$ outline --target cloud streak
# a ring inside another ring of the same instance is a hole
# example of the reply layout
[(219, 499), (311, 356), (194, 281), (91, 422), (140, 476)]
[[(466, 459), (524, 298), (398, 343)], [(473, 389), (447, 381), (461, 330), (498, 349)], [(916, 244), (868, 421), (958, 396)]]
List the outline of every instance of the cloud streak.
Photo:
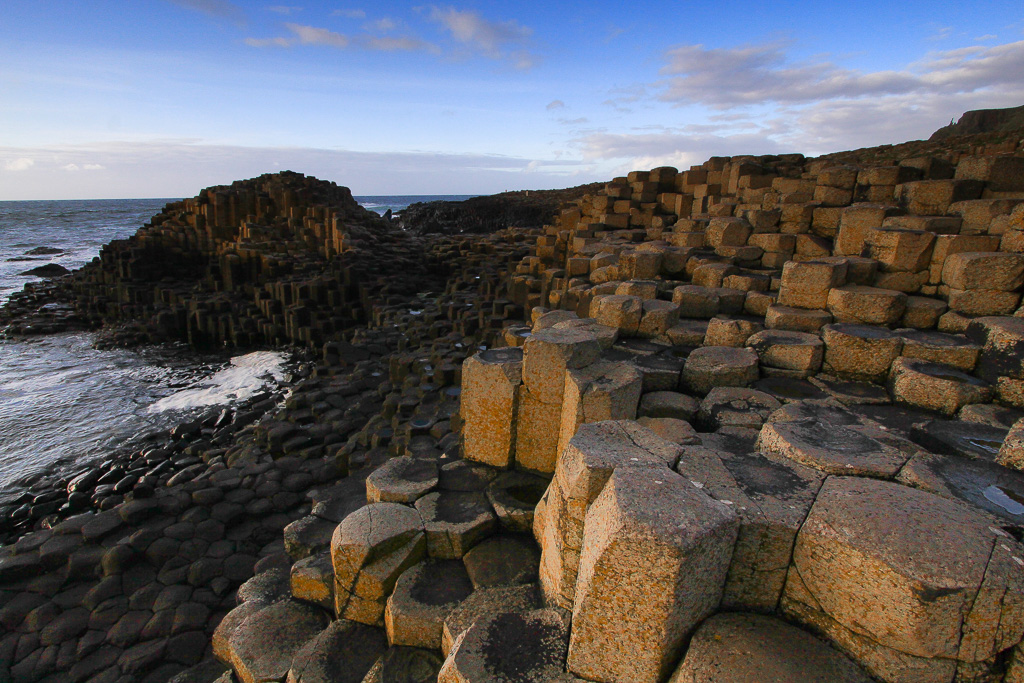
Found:
[(35, 163), (33, 159), (25, 157), (16, 157), (18, 158), (9, 159), (4, 162), (4, 168), (6, 171), (17, 172), (25, 171), (31, 168)]
[(244, 40), (245, 45), (255, 48), (290, 48), (296, 45), (316, 46), (338, 49), (356, 48), (373, 51), (391, 52), (408, 51), (422, 51), (436, 54), (440, 54), (440, 48), (434, 44), (412, 37), (377, 36), (369, 34), (350, 36), (319, 27), (286, 22), (285, 26), (292, 35), (288, 37), (257, 38), (249, 37)]
[(931, 53), (922, 60), (898, 70), (868, 72), (843, 68), (827, 60), (798, 62), (790, 60), (787, 54), (788, 43), (776, 42), (732, 48), (707, 48), (702, 45), (686, 45), (673, 48), (665, 54), (661, 74), (668, 78), (654, 85), (659, 89), (658, 99), (675, 104), (701, 104), (720, 109), (763, 104), (799, 105), (831, 100), (915, 94), (930, 95), (947, 95), (968, 93), (1004, 86), (1024, 87), (1024, 41), (991, 47), (975, 46)]
[(304, 45), (319, 45), (337, 48), (346, 48), (351, 43), (350, 39), (346, 36), (328, 29), (293, 23), (286, 23), (285, 27), (295, 35), (298, 42)]
[(519, 69), (530, 69), (536, 62), (536, 56), (524, 48), (533, 34), (533, 30), (513, 20), (502, 22), (488, 21), (476, 12), (469, 10), (460, 11), (452, 7), (442, 7), (432, 6), (430, 12), (429, 18), (443, 27), (455, 41), (475, 52), (494, 60), (507, 61)]
[(239, 6), (227, 0), (166, 0), (172, 4), (188, 9), (201, 12), (214, 18), (226, 20), (242, 26), (246, 21), (245, 11)]

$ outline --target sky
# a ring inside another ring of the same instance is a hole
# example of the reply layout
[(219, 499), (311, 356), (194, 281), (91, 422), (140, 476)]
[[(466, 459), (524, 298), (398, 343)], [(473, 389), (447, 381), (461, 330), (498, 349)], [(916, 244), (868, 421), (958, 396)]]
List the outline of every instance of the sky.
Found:
[(839, 2), (793, 0), (712, 2), (593, 2), (577, 5), (547, 1), (431, 3), (287, 0), (295, 5), (223, 0), (0, 0), (0, 200), (195, 196), (201, 188), (286, 169), (337, 182), (359, 195), (488, 194), (508, 190), (568, 187), (667, 164), (686, 169), (713, 156), (799, 152), (810, 155), (923, 138), (968, 110), (1024, 105), (1024, 5), (1019, 0)]

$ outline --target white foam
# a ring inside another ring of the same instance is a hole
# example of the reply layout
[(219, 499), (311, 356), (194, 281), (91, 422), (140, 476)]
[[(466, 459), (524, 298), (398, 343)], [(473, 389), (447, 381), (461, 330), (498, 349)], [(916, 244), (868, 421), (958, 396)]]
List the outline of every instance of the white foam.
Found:
[(280, 352), (260, 351), (232, 358), (229, 366), (202, 380), (194, 387), (177, 392), (158, 401), (147, 409), (151, 413), (173, 410), (184, 410), (244, 400), (255, 395), (268, 385), (282, 381), (285, 377), (283, 369), (287, 356)]

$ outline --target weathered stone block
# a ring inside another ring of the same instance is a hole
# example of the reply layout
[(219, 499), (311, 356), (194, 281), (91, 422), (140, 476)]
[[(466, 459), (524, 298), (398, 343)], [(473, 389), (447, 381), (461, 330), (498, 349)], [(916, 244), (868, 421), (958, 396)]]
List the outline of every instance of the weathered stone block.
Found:
[(710, 320), (703, 343), (708, 346), (722, 346), (741, 347), (745, 345), (749, 337), (763, 329), (764, 325), (761, 321), (737, 317), (716, 316)]
[(560, 403), (562, 397), (566, 370), (584, 367), (597, 359), (601, 351), (601, 346), (596, 336), (581, 329), (564, 329), (552, 328), (537, 332), (527, 339), (523, 349), (522, 377), (525, 384), (535, 399), (548, 404)]
[(587, 514), (569, 646), (568, 667), (571, 672), (591, 680), (654, 683), (664, 679), (677, 658), (684, 641), (697, 625), (718, 607), (738, 530), (738, 521), (733, 511), (699, 491), (674, 472), (632, 468), (616, 469)]
[(557, 453), (562, 453), (582, 424), (612, 420), (635, 419), (642, 388), (643, 374), (632, 364), (600, 361), (582, 369), (568, 371), (562, 408)]
[(661, 336), (678, 323), (680, 306), (675, 303), (651, 298), (643, 302), (643, 315), (636, 332), (637, 336), (648, 338)]
[(793, 261), (787, 262), (783, 269), (778, 301), (781, 306), (814, 309), (826, 308), (829, 289), (845, 285), (847, 266), (846, 262), (841, 261), (836, 263), (814, 260), (799, 262)]
[(950, 366), (917, 359), (901, 357), (893, 363), (889, 380), (889, 389), (895, 400), (900, 403), (953, 416), (965, 405), (991, 402), (994, 390), (988, 383)]
[(696, 394), (703, 396), (716, 386), (747, 386), (759, 378), (758, 356), (752, 349), (743, 348), (706, 346), (695, 350), (688, 356), (682, 374), (682, 383), (689, 390)]
[(443, 623), (448, 614), (473, 592), (473, 587), (463, 563), (455, 560), (428, 560), (405, 571), (396, 583), (394, 591), (388, 600), (385, 615), (385, 624), (389, 644), (393, 646), (419, 647), (434, 650), (440, 649)]
[[(951, 680), (948, 662), (980, 663), (1019, 640), (1024, 629), (1021, 567), (1010, 557), (1021, 557), (1024, 549), (992, 524), (991, 518), (965, 504), (897, 484), (864, 478), (832, 477), (824, 484), (797, 538), (792, 567), (783, 602), (785, 614), (821, 630), (854, 654), (871, 673), (888, 681), (905, 680), (906, 667), (932, 669), (926, 680)], [(938, 678), (937, 666), (949, 677)]]
[(897, 198), (901, 205), (910, 213), (924, 216), (945, 215), (948, 211), (950, 205), (956, 202), (980, 198), (984, 183), (976, 180), (956, 180), (942, 179), (916, 181), (903, 184), (897, 187)]
[(1016, 290), (1024, 283), (1024, 255), (1008, 253), (988, 252), (964, 252), (948, 255), (945, 260), (942, 273), (942, 282), (952, 288), (963, 290), (974, 289), (995, 290), (1009, 292)]
[(881, 269), (886, 272), (917, 272), (928, 269), (936, 236), (928, 231), (911, 230), (899, 228), (879, 227), (869, 230), (867, 235), (868, 255), (879, 262)]
[(643, 315), (644, 302), (639, 296), (617, 295), (598, 295), (592, 299), (590, 315), (599, 323), (617, 329), (622, 335), (631, 336), (636, 335)]
[(774, 329), (808, 333), (816, 333), (825, 326), (833, 322), (832, 314), (824, 310), (799, 308), (773, 304), (767, 308), (765, 323), (769, 329)]
[(876, 325), (892, 325), (898, 323), (905, 313), (907, 296), (901, 292), (857, 285), (846, 285), (829, 290), (827, 308), (837, 323), (860, 323)]
[(902, 339), (892, 332), (883, 328), (849, 323), (838, 323), (822, 327), (822, 336), (825, 346), (825, 352), (823, 368), (827, 371), (841, 376), (880, 382), (886, 378), (893, 361), (899, 356), (902, 346)]
[(824, 355), (824, 344), (817, 335), (808, 333), (778, 330), (765, 330), (752, 335), (747, 341), (747, 346), (757, 352), (761, 366), (794, 371), (806, 376), (816, 373), (820, 369)]
[(470, 460), (486, 463), (496, 467), (506, 467), (511, 464), (515, 443), (515, 431), (514, 426), (518, 410), (518, 394), (522, 379), (523, 350), (518, 348), (489, 349), (470, 357), (463, 363), (460, 411), (463, 422), (464, 456)]
[(785, 681), (789, 683), (868, 683), (872, 680), (857, 665), (823, 641), (802, 630), (773, 617), (751, 614), (727, 613), (713, 616), (701, 625), (691, 641), (684, 659), (668, 683), (760, 683), (768, 681)]
[(986, 189), (997, 192), (1019, 192), (1024, 191), (1024, 158), (1013, 156), (969, 156), (960, 159), (956, 169), (955, 179), (984, 181)]
[(699, 318), (708, 319), (719, 313), (720, 303), (720, 298), (716, 290), (692, 285), (683, 285), (674, 288), (672, 301), (679, 306), (679, 313), (682, 318)]
[(531, 471), (547, 473), (553, 471), (557, 456), (558, 436), (560, 430), (562, 403), (546, 403), (535, 398), (532, 392), (524, 389), (519, 396), (519, 408), (515, 424), (515, 462), (518, 467)]

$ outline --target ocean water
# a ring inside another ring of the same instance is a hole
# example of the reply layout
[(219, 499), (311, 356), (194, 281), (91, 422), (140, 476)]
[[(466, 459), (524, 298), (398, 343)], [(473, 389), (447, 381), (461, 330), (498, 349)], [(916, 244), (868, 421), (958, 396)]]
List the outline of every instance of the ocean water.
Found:
[(394, 196), (358, 196), (354, 197), (363, 207), (382, 215), (390, 209), (394, 214), (414, 203), (433, 201), (461, 201), (478, 195), (396, 195)]
[[(284, 380), (287, 353), (263, 350), (230, 358), (226, 355), (199, 355), (183, 347), (99, 350), (93, 348), (94, 336), (88, 332), (21, 339), (0, 339), (0, 501), (20, 491), (25, 483), (40, 472), (70, 470), (154, 430), (168, 428), (204, 409), (240, 401)], [(166, 199), (43, 201), (0, 201), (0, 304), (37, 277), (21, 274), (28, 269), (54, 262), (72, 270), (87, 264), (109, 240), (127, 238), (172, 200)], [(364, 207), (382, 214), (389, 209), (396, 212), (417, 201), (466, 198), (461, 196), (356, 197)]]

